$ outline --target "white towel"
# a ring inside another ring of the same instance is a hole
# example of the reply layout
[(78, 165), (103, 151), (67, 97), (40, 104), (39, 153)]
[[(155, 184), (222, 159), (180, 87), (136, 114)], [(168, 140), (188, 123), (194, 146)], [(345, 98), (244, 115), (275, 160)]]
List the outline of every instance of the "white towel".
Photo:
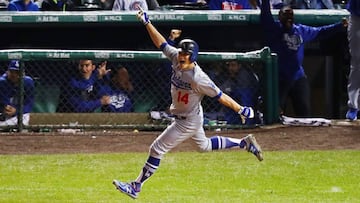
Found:
[(326, 119), (322, 118), (295, 118), (284, 116), (282, 114), (281, 119), (282, 124), (286, 125), (297, 126), (330, 126), (331, 124), (331, 120)]

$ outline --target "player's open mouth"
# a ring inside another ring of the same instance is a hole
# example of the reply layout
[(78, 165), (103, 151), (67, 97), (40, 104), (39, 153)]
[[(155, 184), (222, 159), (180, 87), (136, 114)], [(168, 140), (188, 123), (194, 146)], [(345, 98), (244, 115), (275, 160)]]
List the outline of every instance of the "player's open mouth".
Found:
[(184, 64), (185, 62), (185, 60), (180, 60), (179, 62), (180, 64)]

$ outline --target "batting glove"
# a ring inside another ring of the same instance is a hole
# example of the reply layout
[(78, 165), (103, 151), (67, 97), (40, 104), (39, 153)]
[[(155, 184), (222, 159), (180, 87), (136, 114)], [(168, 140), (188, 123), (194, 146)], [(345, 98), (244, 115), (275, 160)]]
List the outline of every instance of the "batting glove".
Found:
[(149, 17), (145, 11), (139, 6), (138, 5), (139, 10), (137, 14), (137, 16), (138, 20), (144, 24), (145, 25), (146, 25), (151, 22), (150, 21)]
[(244, 117), (247, 118), (254, 118), (254, 112), (252, 108), (250, 107), (242, 106), (244, 107), (241, 107), (238, 113), (239, 115)]

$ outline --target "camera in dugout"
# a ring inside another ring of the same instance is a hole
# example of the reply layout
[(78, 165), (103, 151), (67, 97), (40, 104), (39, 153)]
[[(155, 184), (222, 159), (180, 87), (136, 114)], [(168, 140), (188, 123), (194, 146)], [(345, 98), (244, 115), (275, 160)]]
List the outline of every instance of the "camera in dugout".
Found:
[[(13, 60), (9, 63), (7, 71), (0, 77), (0, 122), (0, 126), (10, 126), (17, 125), (18, 121), (17, 116), (19, 114), (20, 104), (20, 61), (16, 60)], [(24, 89), (23, 106), (23, 125), (29, 125), (30, 114), (34, 103), (34, 82), (32, 78), (23, 74), (23, 85)]]

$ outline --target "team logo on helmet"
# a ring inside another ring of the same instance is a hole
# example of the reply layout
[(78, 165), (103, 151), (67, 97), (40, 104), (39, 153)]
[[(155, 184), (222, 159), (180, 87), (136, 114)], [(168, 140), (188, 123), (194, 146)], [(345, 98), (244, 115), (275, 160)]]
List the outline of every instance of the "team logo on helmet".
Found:
[(180, 50), (180, 52), (189, 53), (190, 53), (190, 61), (193, 62), (197, 60), (197, 59), (199, 48), (198, 44), (194, 41), (190, 39), (184, 39), (180, 41), (178, 47)]

